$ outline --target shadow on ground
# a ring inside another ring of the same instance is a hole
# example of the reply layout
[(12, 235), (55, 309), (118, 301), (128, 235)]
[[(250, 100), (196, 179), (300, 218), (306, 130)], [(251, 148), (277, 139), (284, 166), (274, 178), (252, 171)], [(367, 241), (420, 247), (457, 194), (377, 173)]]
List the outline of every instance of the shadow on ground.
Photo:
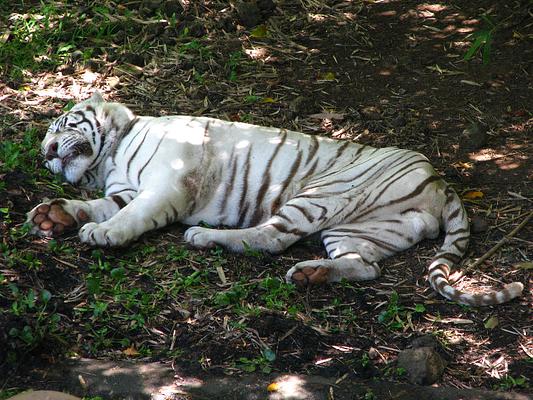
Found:
[(459, 400), (463, 399), (476, 400), (532, 400), (528, 395), (515, 393), (503, 393), (447, 387), (432, 387), (359, 379), (347, 374), (339, 379), (308, 375), (286, 374), (269, 376), (265, 375), (248, 375), (244, 377), (219, 377), (209, 374), (197, 374), (193, 377), (182, 373), (177, 373), (170, 366), (160, 363), (138, 363), (119, 361), (102, 361), (83, 359), (59, 364), (51, 368), (32, 370), (33, 380), (45, 389), (62, 391), (80, 396), (103, 396), (107, 399), (141, 399), (190, 400), (194, 399), (217, 400), (332, 400), (364, 399), (387, 400)]

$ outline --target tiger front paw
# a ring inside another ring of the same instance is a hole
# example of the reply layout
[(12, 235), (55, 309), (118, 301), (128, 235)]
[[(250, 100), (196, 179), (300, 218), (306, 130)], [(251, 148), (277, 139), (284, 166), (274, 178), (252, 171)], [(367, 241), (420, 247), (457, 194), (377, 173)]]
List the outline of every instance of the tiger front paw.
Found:
[(184, 235), (185, 241), (195, 248), (206, 249), (214, 248), (217, 244), (212, 240), (211, 233), (212, 229), (205, 228), (195, 226), (197, 227), (192, 227), (187, 230)]
[(329, 276), (330, 268), (318, 262), (312, 261), (308, 261), (306, 262), (298, 263), (287, 272), (286, 277), (286, 281), (289, 283), (293, 283), (299, 287), (306, 287), (312, 285), (324, 284), (329, 282)]
[(124, 230), (115, 228), (107, 222), (97, 223), (92, 222), (84, 225), (79, 231), (79, 235), (81, 242), (94, 246), (101, 247), (114, 247), (123, 246), (129, 243), (133, 238), (128, 238)]
[(88, 221), (89, 217), (86, 212), (80, 209), (76, 213), (76, 218), (64, 209), (67, 201), (60, 199), (42, 203), (37, 206), (27, 214), (27, 219), (26, 223), (31, 225), (30, 233), (42, 236), (51, 237), (58, 236), (67, 231), (75, 229), (82, 223)]

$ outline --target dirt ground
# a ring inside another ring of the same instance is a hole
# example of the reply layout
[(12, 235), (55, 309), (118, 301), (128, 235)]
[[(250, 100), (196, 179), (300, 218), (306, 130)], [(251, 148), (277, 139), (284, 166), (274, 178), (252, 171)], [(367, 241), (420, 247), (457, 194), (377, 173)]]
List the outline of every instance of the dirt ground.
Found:
[[(77, 50), (93, 49), (90, 57), (78, 57), (75, 50), (64, 64), (18, 77), (0, 75), (0, 140), (21, 143), (29, 128), (42, 138), (48, 125), (70, 100), (80, 101), (98, 88), (108, 100), (124, 102), (140, 115), (192, 114), (269, 125), (381, 146), (393, 145), (423, 152), (464, 198), (474, 231), (463, 270), (504, 238), (533, 211), (533, 148), (531, 144), (533, 121), (533, 10), (531, 2), (468, 1), (462, 2), (280, 0), (272, 2), (260, 0), (251, 3), (191, 2), (185, 11), (177, 2), (133, 1), (122, 7), (114, 4), (108, 18), (116, 29), (105, 41), (83, 41)], [(301, 260), (325, 256), (315, 237), (298, 244), (280, 256), (250, 254), (241, 256), (222, 251), (200, 251), (183, 248), (183, 226), (176, 225), (146, 235), (129, 249), (95, 251), (79, 243), (75, 235), (54, 241), (25, 235), (21, 227), (27, 211), (45, 197), (80, 197), (92, 195), (64, 185), (42, 170), (37, 177), (21, 164), (6, 170), (7, 160), (0, 160), (0, 208), (5, 209), (0, 215), (0, 390), (46, 384), (26, 381), (28, 369), (67, 357), (154, 360), (171, 363), (177, 372), (233, 374), (275, 371), (341, 377), (345, 374), (405, 381), (405, 374), (395, 366), (396, 355), (417, 337), (430, 332), (440, 340), (447, 365), (441, 385), (528, 391), (533, 371), (531, 268), (533, 257), (533, 227), (531, 222), (509, 237), (504, 245), (457, 283), (458, 288), (474, 290), (519, 280), (526, 285), (525, 296), (508, 304), (481, 309), (459, 306), (434, 295), (425, 282), (425, 266), (442, 240), (427, 241), (382, 263), (383, 277), (373, 282), (342, 284), (296, 291), (280, 282), (289, 266)], [(489, 62), (485, 64), (478, 53), (469, 62), (463, 59), (471, 44), (468, 34), (488, 28), (482, 14), (490, 14), (495, 24)], [(4, 17), (39, 8), (30, 2), (10, 9), (0, 8)], [(38, 152), (29, 155), (33, 166), (41, 169)], [(96, 19), (98, 11), (89, 5), (83, 11)], [(37, 299), (27, 299), (31, 292), (40, 293)], [(10, 26), (7, 17), (0, 27)]]

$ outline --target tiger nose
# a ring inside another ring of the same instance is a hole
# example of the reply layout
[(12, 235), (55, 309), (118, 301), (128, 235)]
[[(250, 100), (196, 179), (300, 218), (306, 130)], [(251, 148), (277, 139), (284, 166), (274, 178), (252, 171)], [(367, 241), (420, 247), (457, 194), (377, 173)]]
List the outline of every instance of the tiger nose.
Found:
[(49, 145), (45, 155), (46, 160), (48, 160), (48, 161), (58, 157), (58, 153), (57, 152), (58, 148), (58, 144), (57, 142), (53, 142), (53, 143)]

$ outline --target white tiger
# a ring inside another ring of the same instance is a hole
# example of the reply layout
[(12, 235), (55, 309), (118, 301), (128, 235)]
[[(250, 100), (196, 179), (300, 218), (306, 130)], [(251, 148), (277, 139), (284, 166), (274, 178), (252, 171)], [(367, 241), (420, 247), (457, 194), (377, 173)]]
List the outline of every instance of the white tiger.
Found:
[(448, 282), (449, 270), (464, 254), (469, 238), (468, 218), (459, 197), (436, 173), (424, 156), (416, 152), (391, 147), (382, 149), (289, 131), (202, 117), (178, 116), (153, 118), (135, 116), (125, 105), (105, 102), (97, 92), (89, 99), (77, 105), (52, 123), (42, 144), (46, 165), (52, 172), (63, 175), (68, 182), (90, 188), (105, 188), (105, 198), (88, 201), (57, 199), (40, 204), (27, 215), (33, 233), (49, 236), (61, 234), (65, 229), (79, 228), (80, 241), (96, 246), (123, 246), (148, 231), (178, 221), (191, 225), (204, 222), (212, 226), (228, 226), (236, 229), (211, 229), (195, 226), (185, 231), (185, 240), (194, 247), (209, 248), (218, 245), (241, 253), (246, 247), (278, 254), (303, 237), (319, 231), (330, 258), (300, 262), (287, 272), (286, 280), (302, 285), (349, 280), (371, 280), (381, 275), (377, 261), (412, 246), (425, 238), (437, 238), (441, 227), (446, 232), (444, 243), (429, 267), (429, 282), (436, 291), (448, 299), (465, 304), (479, 306), (503, 303), (521, 295), (524, 286), (518, 282), (508, 284), (504, 289), (480, 294), (465, 293), (455, 289)]

